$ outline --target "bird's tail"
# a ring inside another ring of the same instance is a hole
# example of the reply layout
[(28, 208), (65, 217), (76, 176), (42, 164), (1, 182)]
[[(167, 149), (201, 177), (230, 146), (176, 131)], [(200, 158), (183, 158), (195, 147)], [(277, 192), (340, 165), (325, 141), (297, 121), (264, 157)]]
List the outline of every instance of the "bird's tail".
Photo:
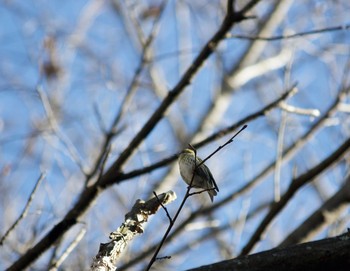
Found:
[(217, 193), (214, 189), (210, 189), (212, 190), (208, 190), (208, 194), (211, 200), (212, 203), (214, 199), (214, 195), (215, 197), (217, 194)]

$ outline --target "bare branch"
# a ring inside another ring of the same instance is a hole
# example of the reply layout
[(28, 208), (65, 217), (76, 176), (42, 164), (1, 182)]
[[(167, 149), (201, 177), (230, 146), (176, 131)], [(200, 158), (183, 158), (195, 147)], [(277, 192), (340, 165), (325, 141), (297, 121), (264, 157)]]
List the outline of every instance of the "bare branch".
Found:
[(278, 132), (277, 146), (276, 155), (276, 159), (274, 175), (274, 199), (277, 203), (280, 199), (280, 193), (281, 195), (280, 186), (280, 179), (282, 162), (283, 158), (284, 141), (286, 122), (287, 124), (287, 118), (286, 113), (282, 111), (281, 114), (281, 119), (280, 126)]
[(153, 25), (152, 30), (146, 41), (143, 45), (140, 62), (128, 87), (125, 95), (122, 101), (121, 101), (119, 110), (115, 116), (109, 129), (105, 134), (104, 141), (99, 155), (96, 160), (94, 168), (91, 171), (87, 176), (86, 182), (87, 184), (90, 180), (97, 172), (100, 164), (103, 159), (108, 148), (116, 134), (117, 125), (118, 125), (126, 109), (130, 103), (133, 96), (137, 88), (137, 83), (142, 72), (144, 68), (147, 63), (147, 55), (154, 40), (155, 39), (160, 20), (165, 6), (165, 1), (161, 6), (160, 12), (158, 16)]
[[(8, 270), (16, 270), (25, 268), (34, 261), (37, 257), (51, 246), (54, 242), (77, 222), (78, 218), (84, 214), (101, 191), (107, 187), (115, 183), (117, 178), (120, 173), (122, 167), (141, 143), (146, 138), (161, 119), (163, 118), (164, 114), (169, 107), (183, 91), (200, 69), (209, 56), (213, 53), (220, 41), (222, 41), (227, 33), (235, 23), (240, 22), (245, 19), (244, 14), (255, 6), (260, 1), (252, 0), (239, 12), (230, 15), (225, 18), (221, 26), (211, 39), (207, 43), (176, 85), (168, 94), (152, 115), (141, 129), (131, 141), (118, 158), (96, 184), (87, 187), (83, 190), (74, 206), (69, 210), (64, 218), (55, 226), (35, 245), (10, 266)], [(105, 141), (104, 146), (108, 146)]]
[(167, 216), (169, 220), (170, 224), (173, 224), (174, 223), (173, 220), (170, 215), (167, 209), (162, 202), (158, 197), (158, 196), (154, 190), (153, 193), (157, 199), (159, 203), (166, 213)]
[(155, 214), (162, 206), (170, 203), (176, 199), (176, 195), (173, 191), (169, 191), (151, 199), (146, 202), (141, 200), (137, 200), (130, 212), (125, 215), (125, 222), (116, 230), (111, 233), (110, 234), (109, 238), (113, 240), (108, 243), (100, 244), (100, 248), (98, 253), (94, 259), (90, 270), (111, 270), (111, 271), (116, 269), (115, 263), (128, 244), (132, 239), (138, 235), (143, 233), (144, 231), (143, 225), (148, 221), (149, 216)]
[[(170, 221), (170, 223), (159, 245), (156, 250), (147, 267), (145, 270), (149, 271), (153, 264), (156, 260), (159, 252), (161, 248), (164, 244), (180, 213), (185, 203), (190, 196), (203, 193), (208, 191), (212, 189), (206, 189), (196, 192), (189, 193), (192, 187), (192, 184), (194, 180), (196, 169), (209, 159), (224, 147), (233, 142), (233, 139), (242, 131), (248, 126), (244, 125), (241, 129), (230, 138), (226, 143), (221, 146), (220, 146), (215, 150), (201, 162), (202, 163), (197, 164), (197, 152), (195, 148), (191, 145), (189, 144), (190, 148), (194, 151), (194, 158), (195, 164), (194, 166), (191, 180), (184, 197), (173, 219), (170, 216), (168, 212), (162, 204), (162, 206), (166, 211), (168, 217)], [(158, 196), (154, 193), (156, 197)], [(217, 186), (216, 189), (218, 189)]]
[(66, 149), (70, 157), (77, 165), (84, 174), (86, 171), (84, 164), (77, 150), (74, 145), (68, 137), (64, 134), (60, 128), (57, 120), (53, 110), (50, 103), (49, 98), (40, 86), (39, 85), (36, 89), (37, 92), (41, 101), (47, 117), (48, 122), (55, 135), (62, 143)]
[(58, 270), (58, 269), (69, 255), (75, 248), (83, 238), (84, 237), (86, 232), (86, 228), (82, 228), (79, 232), (76, 237), (67, 248), (64, 252), (58, 259), (54, 261), (50, 267), (49, 271), (54, 271)]
[[(263, 169), (253, 178), (235, 192), (227, 196), (221, 200), (208, 207), (198, 209), (191, 213), (188, 218), (181, 222), (181, 224), (177, 226), (169, 236), (168, 241), (172, 240), (182, 232), (186, 225), (198, 217), (207, 215), (242, 195), (260, 183), (261, 181), (272, 173), (275, 167), (276, 161), (274, 161)], [(338, 96), (325, 113), (312, 125), (308, 131), (307, 131), (283, 152), (283, 161), (284, 163), (290, 159), (299, 149), (303, 147), (306, 142), (315, 134), (315, 132), (323, 126), (329, 117), (333, 115), (337, 110), (338, 106), (344, 99), (348, 90), (348, 85), (340, 91)], [(128, 268), (137, 262), (151, 254), (154, 250), (156, 246), (152, 246), (147, 250), (136, 257), (135, 257), (121, 268), (122, 271)], [(251, 116), (263, 116), (265, 111), (268, 112), (274, 108), (271, 103), (261, 110), (251, 115), (246, 119), (242, 120), (231, 126), (236, 128), (236, 125), (242, 123), (247, 123)], [(277, 106), (282, 100), (272, 102)], [(288, 92), (280, 97), (284, 96), (284, 100), (287, 96)], [(198, 146), (203, 144), (199, 143), (195, 145)], [(206, 140), (200, 141), (205, 143)]]
[(5, 233), (1, 238), (0, 241), (0, 245), (1, 247), (8, 236), (15, 228), (20, 222), (23, 219), (27, 216), (29, 208), (33, 200), (34, 200), (35, 194), (38, 188), (45, 177), (46, 174), (45, 173), (41, 173), (31, 193), (23, 210), (19, 217), (16, 220), (12, 225)]
[(215, 50), (219, 43), (234, 24), (240, 22), (245, 19), (244, 14), (256, 5), (260, 0), (250, 0), (240, 12), (231, 14), (227, 14), (220, 28), (207, 43), (188, 69), (186, 71), (180, 80), (172, 90), (168, 94), (146, 123), (131, 141), (126, 149), (122, 152), (118, 158), (106, 173), (105, 178), (101, 179), (100, 185), (103, 187), (108, 186), (115, 183), (115, 173), (120, 171), (120, 169), (129, 158), (142, 141), (144, 140), (160, 120), (162, 119), (165, 112), (168, 108), (184, 90), (186, 86), (190, 83), (192, 79), (197, 73), (202, 65)]
[(296, 107), (288, 104), (284, 102), (283, 102), (279, 105), (281, 109), (289, 113), (299, 114), (302, 115), (306, 115), (314, 117), (319, 117), (320, 115), (320, 111), (317, 109), (308, 109)]
[(318, 34), (336, 31), (346, 31), (350, 29), (350, 24), (347, 24), (343, 26), (338, 26), (325, 28), (312, 30), (303, 32), (301, 32), (289, 35), (282, 35), (271, 37), (248, 36), (242, 35), (229, 35), (228, 38), (243, 39), (250, 40), (254, 40), (273, 41), (287, 39), (299, 38), (305, 36)]
[[(248, 123), (260, 117), (265, 116), (269, 112), (278, 106), (283, 100), (287, 99), (296, 93), (297, 89), (295, 84), (293, 87), (288, 90), (277, 99), (270, 103), (260, 110), (240, 120), (234, 124), (223, 129), (215, 133), (203, 140), (199, 142), (193, 144), (193, 148), (199, 148), (204, 146), (226, 135)], [(128, 173), (124, 173), (120, 174), (117, 179), (117, 183), (138, 176), (142, 174), (147, 173), (164, 166), (174, 161), (178, 157), (178, 153), (171, 156), (149, 166), (134, 170)]]
[(267, 227), (271, 222), (279, 213), (286, 205), (289, 201), (300, 188), (311, 181), (325, 170), (334, 164), (347, 152), (350, 147), (350, 139), (348, 139), (335, 151), (320, 163), (302, 175), (292, 181), (289, 188), (281, 198), (281, 200), (272, 205), (271, 209), (259, 225), (258, 227), (242, 250), (241, 255), (245, 255), (249, 253), (260, 239), (262, 234), (264, 233)]
[(198, 167), (203, 164), (214, 155), (219, 151), (229, 144), (232, 143), (234, 138), (245, 129), (247, 128), (247, 125), (246, 124), (237, 132), (226, 142), (222, 145), (221, 145), (212, 153), (207, 157), (198, 165), (196, 166)]
[(304, 221), (300, 226), (287, 236), (283, 242), (278, 246), (285, 247), (291, 245), (308, 241), (314, 236), (318, 233), (327, 225), (331, 224), (335, 222), (335, 220), (339, 219), (340, 215), (349, 204), (350, 200), (350, 176), (348, 176), (342, 188), (337, 192), (330, 198), (317, 210)]
[(247, 271), (270, 270), (282, 270), (289, 271), (310, 270), (314, 271), (319, 270), (333, 270), (344, 271), (348, 270), (350, 255), (350, 233), (345, 233), (345, 234), (335, 237), (317, 241), (296, 245), (284, 248), (277, 248), (270, 250), (246, 256), (241, 256), (234, 259), (224, 261), (201, 267), (187, 270), (190, 271), (209, 271), (224, 270)]

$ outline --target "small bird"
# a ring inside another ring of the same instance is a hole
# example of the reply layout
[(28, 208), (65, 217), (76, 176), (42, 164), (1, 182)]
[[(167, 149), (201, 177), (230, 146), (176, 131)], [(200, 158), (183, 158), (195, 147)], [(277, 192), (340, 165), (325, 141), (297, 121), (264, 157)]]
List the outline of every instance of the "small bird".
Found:
[[(194, 170), (195, 174), (191, 186), (195, 188), (208, 189), (212, 189), (207, 191), (209, 195), (212, 202), (214, 197), (219, 191), (218, 187), (208, 167), (203, 163), (195, 170), (195, 167), (199, 165), (203, 161), (199, 157), (195, 156), (194, 150), (186, 148), (181, 153), (178, 160), (180, 173), (184, 181), (190, 186)], [(194, 162), (196, 157), (196, 163)]]

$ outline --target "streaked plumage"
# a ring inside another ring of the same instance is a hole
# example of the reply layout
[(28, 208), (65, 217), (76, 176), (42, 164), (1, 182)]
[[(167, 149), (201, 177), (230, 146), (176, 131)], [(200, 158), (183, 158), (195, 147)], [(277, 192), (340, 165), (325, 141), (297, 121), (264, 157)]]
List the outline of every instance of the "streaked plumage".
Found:
[[(215, 181), (208, 167), (204, 164), (201, 164), (196, 170), (194, 178), (192, 183), (192, 187), (197, 188), (205, 189), (209, 189), (214, 188), (214, 189), (208, 191), (212, 203), (214, 198), (219, 190)], [(195, 154), (193, 150), (189, 149), (184, 149), (181, 153), (178, 160), (179, 164), (180, 173), (184, 181), (190, 186), (195, 165), (199, 165), (202, 161), (199, 157), (196, 157), (197, 161), (195, 164)]]

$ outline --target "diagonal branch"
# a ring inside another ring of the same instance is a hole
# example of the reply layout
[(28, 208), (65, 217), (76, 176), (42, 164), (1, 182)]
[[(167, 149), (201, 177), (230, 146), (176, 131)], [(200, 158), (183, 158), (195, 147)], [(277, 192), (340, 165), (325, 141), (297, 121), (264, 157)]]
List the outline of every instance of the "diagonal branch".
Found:
[(149, 134), (157, 124), (163, 117), (166, 111), (170, 106), (191, 82), (192, 78), (196, 75), (204, 63), (215, 50), (221, 40), (223, 40), (228, 31), (231, 29), (234, 24), (246, 19), (244, 15), (247, 11), (254, 7), (260, 0), (251, 0), (239, 13), (232, 12), (228, 13), (219, 29), (207, 43), (184, 74), (181, 79), (176, 85), (168, 94), (163, 101), (138, 133), (131, 141), (126, 149), (124, 150), (106, 173), (104, 178), (100, 180), (100, 186), (104, 187), (113, 184), (124, 163), (130, 158), (133, 153), (141, 143)]
[[(182, 232), (186, 225), (198, 217), (207, 215), (234, 200), (257, 185), (274, 171), (276, 161), (265, 167), (262, 171), (246, 184), (244, 185), (235, 192), (227, 196), (220, 201), (208, 207), (196, 210), (190, 214), (190, 216), (180, 223), (168, 237), (168, 241), (172, 240)], [(319, 129), (324, 126), (325, 122), (336, 112), (339, 105), (344, 99), (350, 87), (346, 86), (339, 93), (335, 100), (324, 114), (310, 127), (308, 131), (298, 139), (283, 152), (283, 161), (284, 163), (292, 158), (299, 149), (303, 147), (310, 138), (314, 136)], [(153, 245), (141, 254), (135, 257), (121, 268), (121, 270), (125, 270), (137, 262), (150, 255), (155, 248)], [(249, 121), (245, 120), (241, 123), (248, 123)], [(264, 114), (264, 110), (262, 110), (262, 117)], [(254, 113), (259, 116), (258, 112)], [(272, 109), (272, 106), (268, 111)], [(197, 143), (195, 146), (198, 147)]]
[[(275, 108), (283, 101), (287, 99), (295, 93), (296, 90), (295, 85), (288, 90), (278, 98), (263, 108), (231, 125), (215, 133), (203, 140), (192, 145), (197, 149), (204, 146), (228, 134), (247, 123), (265, 115)], [(130, 172), (121, 174), (116, 178), (116, 183), (121, 183), (121, 182), (131, 178), (136, 177), (143, 174), (148, 173), (154, 170), (167, 165), (172, 162), (176, 160), (179, 154), (175, 154), (164, 159), (149, 166), (134, 170)]]
[(155, 39), (159, 23), (165, 8), (165, 1), (160, 7), (160, 13), (153, 24), (151, 32), (143, 45), (142, 51), (140, 57), (140, 62), (136, 69), (133, 77), (126, 91), (126, 93), (121, 103), (120, 102), (120, 107), (112, 122), (111, 126), (108, 131), (105, 132), (104, 142), (103, 143), (100, 151), (93, 168), (86, 178), (86, 185), (94, 177), (97, 172), (100, 165), (111, 143), (113, 138), (117, 135), (116, 129), (122, 117), (125, 113), (126, 109), (130, 103), (133, 96), (135, 92), (137, 87), (137, 83), (142, 72), (147, 62), (147, 55), (154, 40)]
[(270, 270), (298, 271), (301, 270), (315, 271), (322, 270), (331, 270), (344, 271), (348, 270), (350, 262), (349, 260), (350, 254), (350, 236), (349, 232), (338, 236), (317, 241), (296, 245), (284, 248), (277, 248), (246, 256), (242, 256), (232, 259), (188, 270), (189, 271), (209, 271), (224, 270), (247, 271)]
[(323, 229), (327, 225), (334, 223), (338, 219), (345, 208), (349, 205), (350, 201), (350, 174), (346, 179), (343, 187), (330, 198), (317, 210), (311, 215), (297, 228), (287, 236), (284, 240), (279, 246), (284, 247), (299, 243), (305, 242), (309, 240)]
[(172, 191), (168, 191), (152, 198), (147, 201), (145, 201), (138, 199), (135, 203), (130, 212), (125, 215), (125, 220), (118, 229), (109, 234), (109, 238), (113, 240), (105, 244), (101, 243), (99, 251), (91, 265), (91, 271), (103, 270), (108, 271), (116, 270), (116, 263), (122, 253), (130, 242), (137, 236), (144, 232), (144, 228), (151, 215), (154, 215), (158, 210), (176, 199), (176, 194)]
[(272, 205), (270, 210), (258, 227), (246, 245), (242, 250), (241, 255), (245, 255), (249, 253), (260, 239), (262, 235), (266, 230), (266, 229), (271, 222), (287, 204), (289, 201), (300, 188), (310, 182), (324, 171), (333, 165), (338, 162), (349, 149), (350, 147), (350, 139), (347, 139), (340, 147), (320, 163), (302, 175), (293, 180), (289, 188), (281, 198), (279, 202), (277, 202)]
[(157, 124), (163, 117), (166, 111), (170, 106), (183, 91), (200, 69), (209, 56), (213, 53), (220, 41), (223, 40), (228, 32), (234, 24), (246, 19), (245, 14), (257, 4), (260, 0), (251, 0), (243, 7), (241, 11), (237, 12), (228, 13), (219, 29), (204, 47), (200, 53), (195, 59), (177, 84), (169, 93), (135, 137), (131, 141), (126, 149), (121, 153), (119, 157), (101, 178), (98, 182), (91, 186), (88, 186), (82, 191), (73, 207), (69, 210), (63, 219), (56, 225), (35, 245), (31, 248), (7, 269), (10, 270), (23, 270), (31, 264), (57, 240), (74, 225), (78, 222), (78, 220), (89, 208), (100, 193), (108, 186), (115, 183), (116, 178), (120, 172), (122, 167), (141, 143), (150, 133)]
[(347, 25), (341, 26), (330, 27), (324, 28), (311, 30), (297, 33), (288, 35), (283, 35), (267, 37), (255, 36), (235, 35), (231, 35), (227, 38), (241, 39), (250, 40), (275, 41), (280, 40), (297, 38), (305, 36), (313, 35), (318, 34), (329, 32), (338, 31), (345, 31), (350, 29), (350, 24), (345, 24)]
[(42, 173), (41, 174), (36, 182), (36, 183), (29, 197), (25, 207), (24, 208), (22, 212), (15, 222), (13, 224), (0, 239), (0, 246), (2, 246), (7, 237), (15, 228), (20, 222), (23, 219), (27, 216), (29, 208), (31, 205), (35, 196), (35, 194), (41, 183), (45, 177), (45, 175), (46, 174)]

